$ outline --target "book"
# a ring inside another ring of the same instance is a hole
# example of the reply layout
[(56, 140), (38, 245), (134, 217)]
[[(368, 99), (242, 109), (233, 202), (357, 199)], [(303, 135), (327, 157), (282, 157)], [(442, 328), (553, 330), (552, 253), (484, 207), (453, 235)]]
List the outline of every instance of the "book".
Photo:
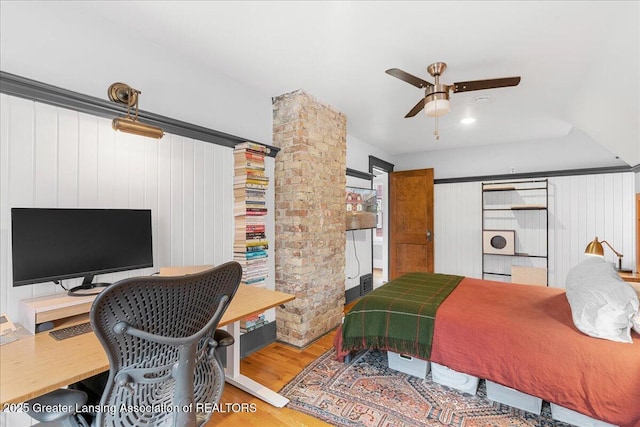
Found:
[(254, 151), (259, 153), (268, 154), (270, 153), (270, 149), (267, 147), (263, 145), (247, 141), (247, 142), (240, 143), (235, 146), (235, 150), (239, 151), (242, 150), (249, 150)]
[[(241, 279), (242, 283), (254, 286), (264, 286), (266, 279), (269, 275), (269, 266), (267, 261), (269, 245), (266, 235), (265, 216), (267, 212), (265, 193), (271, 180), (265, 174), (264, 156), (269, 152), (269, 148), (256, 144), (247, 142), (238, 145), (234, 151), (234, 168), (233, 187), (234, 205), (233, 209), (235, 221), (234, 234), (233, 259), (241, 264), (243, 271)], [(263, 325), (264, 321), (257, 316), (250, 319), (244, 319), (241, 324), (241, 330), (247, 331)]]

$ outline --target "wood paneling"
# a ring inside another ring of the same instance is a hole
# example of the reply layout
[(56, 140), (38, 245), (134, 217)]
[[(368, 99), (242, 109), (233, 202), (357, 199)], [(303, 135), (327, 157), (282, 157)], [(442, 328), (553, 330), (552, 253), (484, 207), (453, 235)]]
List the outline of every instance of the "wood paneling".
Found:
[[(133, 275), (154, 273), (162, 266), (192, 264), (219, 264), (232, 258), (233, 231), (232, 192), (233, 156), (230, 148), (170, 134), (159, 140), (145, 138), (113, 131), (109, 120), (2, 94), (1, 99), (0, 172), (0, 312), (6, 312), (17, 322), (17, 300), (63, 291), (51, 283), (13, 288), (11, 268), (10, 207), (65, 207), (152, 208), (154, 268), (103, 275), (100, 280), (114, 281)], [(65, 285), (74, 286), (78, 280), (64, 280)], [(268, 218), (269, 227), (273, 228), (273, 220)], [(273, 169), (273, 161), (266, 165)]]
[(471, 277), (482, 277), (482, 220), (481, 213), (482, 191), (480, 182), (463, 183), (440, 184), (434, 185), (434, 204), (435, 234), (437, 242), (435, 249), (435, 271), (448, 274), (458, 274)]
[[(634, 176), (632, 172), (556, 177), (549, 177), (549, 286), (563, 288), (569, 269), (584, 260), (584, 248), (595, 236), (608, 241), (617, 250), (624, 254), (623, 267), (632, 268), (636, 258), (635, 225), (634, 215), (635, 203)], [(461, 274), (472, 277), (481, 277), (482, 264), (481, 231), (481, 182), (435, 184), (435, 227), (438, 244), (435, 249), (436, 271), (453, 274)], [(527, 227), (542, 226), (526, 216), (521, 223), (523, 233)], [(605, 260), (616, 263), (618, 257), (605, 248)], [(542, 248), (542, 242), (536, 242), (537, 247)]]

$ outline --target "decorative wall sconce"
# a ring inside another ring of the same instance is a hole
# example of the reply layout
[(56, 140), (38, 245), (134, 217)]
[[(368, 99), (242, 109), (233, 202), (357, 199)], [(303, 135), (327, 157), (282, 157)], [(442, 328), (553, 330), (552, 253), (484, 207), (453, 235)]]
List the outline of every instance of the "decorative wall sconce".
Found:
[[(162, 129), (158, 127), (140, 122), (138, 119), (138, 99), (141, 92), (123, 83), (114, 83), (108, 89), (108, 96), (111, 101), (118, 103), (127, 105), (127, 113), (125, 117), (114, 118), (112, 122), (112, 126), (114, 130), (158, 139), (163, 137), (164, 134)], [(134, 110), (134, 116), (131, 116), (131, 110), (132, 106)]]

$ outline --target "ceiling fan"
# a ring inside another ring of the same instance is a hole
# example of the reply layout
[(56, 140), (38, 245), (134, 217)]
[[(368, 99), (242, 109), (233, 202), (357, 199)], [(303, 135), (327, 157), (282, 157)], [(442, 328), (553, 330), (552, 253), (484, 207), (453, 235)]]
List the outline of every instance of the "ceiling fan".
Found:
[[(449, 112), (450, 108), (449, 96), (451, 92), (455, 93), (504, 87), (517, 86), (521, 79), (519, 76), (493, 79), (458, 82), (451, 85), (440, 84), (439, 78), (448, 66), (443, 62), (435, 62), (427, 67), (427, 71), (435, 80), (435, 84), (433, 84), (397, 68), (386, 69), (386, 73), (419, 88), (425, 89), (425, 96), (405, 115), (405, 119), (417, 115), (424, 108), (427, 116), (436, 118)], [(436, 121), (436, 130), (434, 133), (438, 139), (437, 122)]]

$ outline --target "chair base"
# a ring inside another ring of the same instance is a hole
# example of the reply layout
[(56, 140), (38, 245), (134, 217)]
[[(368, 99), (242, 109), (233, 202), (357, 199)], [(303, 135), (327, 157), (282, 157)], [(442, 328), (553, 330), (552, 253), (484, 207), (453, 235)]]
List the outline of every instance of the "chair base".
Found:
[[(87, 394), (81, 391), (68, 389), (59, 389), (28, 401), (28, 407), (27, 414), (36, 420), (40, 421), (40, 425), (49, 427), (53, 426), (68, 427), (88, 427), (88, 425), (82, 416), (77, 414), (74, 409), (87, 403)], [(55, 412), (40, 410), (40, 409), (48, 407), (59, 409)]]

